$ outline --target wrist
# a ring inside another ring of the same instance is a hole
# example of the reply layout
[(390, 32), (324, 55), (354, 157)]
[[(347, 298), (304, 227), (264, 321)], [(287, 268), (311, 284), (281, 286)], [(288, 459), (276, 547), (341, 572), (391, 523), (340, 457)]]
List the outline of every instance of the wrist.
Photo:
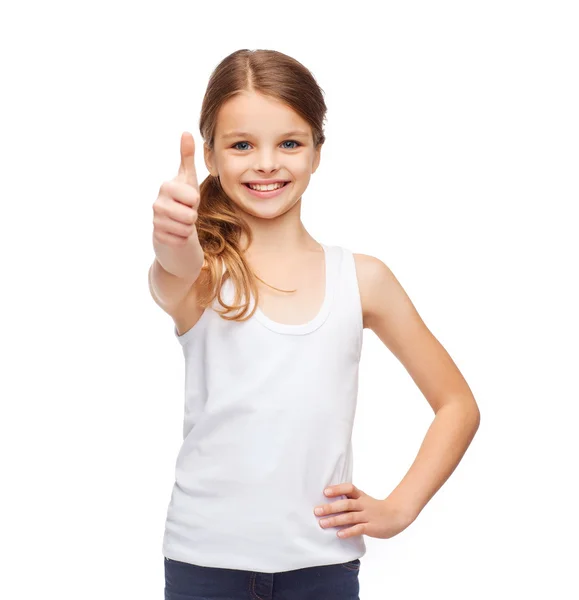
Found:
[(412, 523), (417, 518), (421, 511), (421, 508), (410, 502), (391, 495), (382, 500), (384, 503), (388, 505), (389, 509), (392, 513), (397, 515), (400, 520), (408, 525)]

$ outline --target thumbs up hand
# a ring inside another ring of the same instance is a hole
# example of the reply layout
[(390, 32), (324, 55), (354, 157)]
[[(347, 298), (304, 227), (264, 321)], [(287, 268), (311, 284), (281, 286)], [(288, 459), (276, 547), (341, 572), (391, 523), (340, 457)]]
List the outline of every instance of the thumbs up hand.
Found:
[(185, 131), (181, 137), (180, 151), (181, 161), (177, 175), (171, 181), (166, 181), (161, 185), (158, 196), (153, 205), (154, 217), (153, 221), (154, 227), (153, 236), (154, 242), (174, 247), (197, 243), (200, 249), (196, 225), (198, 215), (197, 211), (200, 200), (199, 186), (194, 161), (195, 144), (192, 135)]

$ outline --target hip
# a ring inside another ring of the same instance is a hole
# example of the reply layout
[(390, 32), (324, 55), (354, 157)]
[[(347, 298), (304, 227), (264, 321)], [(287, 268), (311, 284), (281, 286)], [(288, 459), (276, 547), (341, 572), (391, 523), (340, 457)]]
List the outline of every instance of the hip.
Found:
[(359, 600), (359, 581), (360, 559), (334, 564), (310, 567), (281, 572), (269, 573), (201, 566), (164, 557), (165, 585), (165, 600), (209, 600), (221, 598), (227, 598), (231, 600), (276, 600), (277, 598), (287, 600), (318, 600), (322, 598), (331, 598), (335, 600)]

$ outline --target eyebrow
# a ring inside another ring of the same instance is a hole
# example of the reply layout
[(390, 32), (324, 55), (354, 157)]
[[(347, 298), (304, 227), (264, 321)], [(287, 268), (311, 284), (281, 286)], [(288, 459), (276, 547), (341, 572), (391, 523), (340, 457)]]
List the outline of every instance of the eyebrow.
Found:
[[(224, 139), (226, 138), (245, 137), (252, 137), (251, 133), (240, 131), (232, 131), (220, 136)], [(283, 134), (279, 137), (287, 137), (291, 136), (298, 137), (309, 137), (309, 133), (302, 130), (294, 130)]]

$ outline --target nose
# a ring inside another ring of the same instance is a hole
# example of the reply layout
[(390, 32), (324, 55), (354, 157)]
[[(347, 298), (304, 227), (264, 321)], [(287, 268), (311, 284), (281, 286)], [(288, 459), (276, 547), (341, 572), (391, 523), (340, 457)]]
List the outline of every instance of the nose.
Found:
[(271, 173), (279, 170), (279, 160), (278, 156), (274, 151), (266, 149), (262, 149), (259, 153), (256, 154), (257, 160), (255, 166), (255, 170), (264, 173)]

